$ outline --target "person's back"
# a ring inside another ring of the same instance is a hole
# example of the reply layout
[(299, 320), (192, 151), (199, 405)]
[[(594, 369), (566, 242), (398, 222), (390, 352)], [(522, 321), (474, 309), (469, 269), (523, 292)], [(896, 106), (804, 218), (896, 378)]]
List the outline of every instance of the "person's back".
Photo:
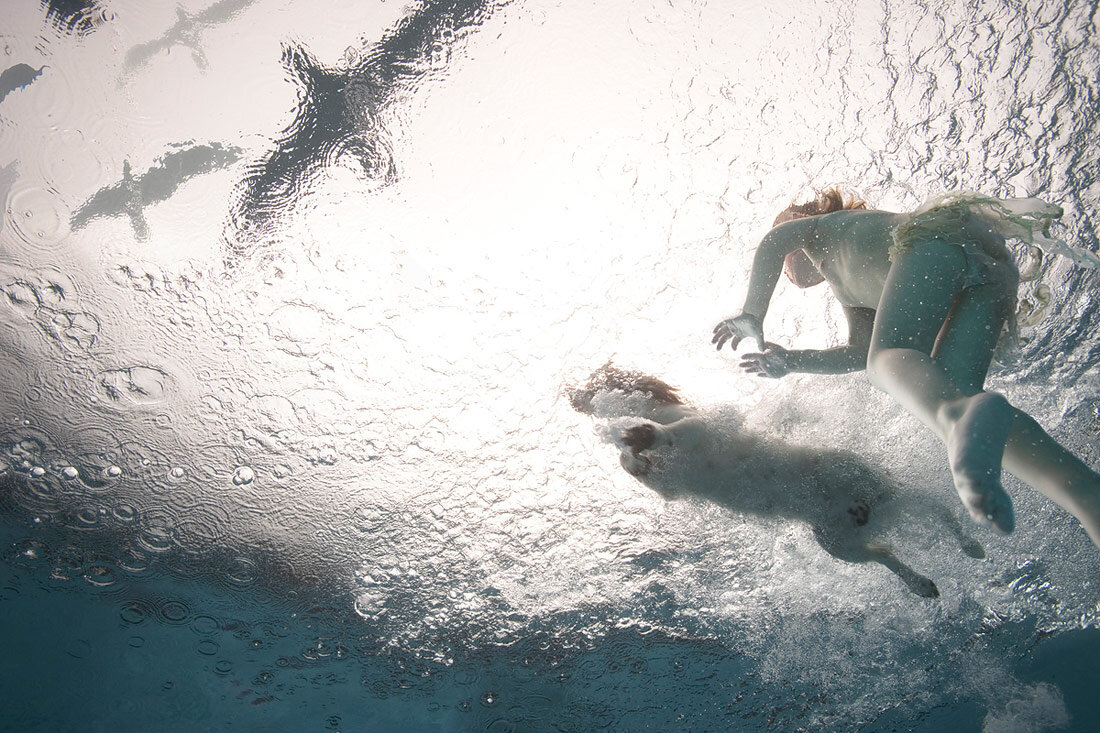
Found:
[(893, 244), (892, 231), (905, 216), (883, 211), (859, 209), (839, 211), (799, 221), (814, 228), (804, 249), (812, 262), (826, 279), (840, 303), (847, 306), (873, 309), (877, 307), (890, 266), (889, 250)]

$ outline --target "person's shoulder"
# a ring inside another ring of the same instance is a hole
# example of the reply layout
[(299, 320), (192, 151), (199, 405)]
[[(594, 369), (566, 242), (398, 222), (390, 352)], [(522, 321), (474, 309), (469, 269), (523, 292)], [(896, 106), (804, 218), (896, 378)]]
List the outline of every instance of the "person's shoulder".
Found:
[(761, 244), (779, 250), (785, 254), (796, 249), (809, 246), (816, 237), (816, 220), (822, 218), (819, 216), (812, 216), (785, 222), (770, 228)]
[(876, 218), (898, 216), (897, 213), (879, 209), (865, 208), (857, 209), (844, 209), (821, 215), (817, 218), (824, 220), (832, 220), (855, 219)]
[(865, 225), (891, 227), (895, 226), (905, 215), (877, 209), (854, 209), (850, 210), (842, 210), (815, 217), (820, 220), (819, 225), (822, 229), (832, 229), (837, 230), (846, 229), (852, 226), (861, 226)]
[(768, 234), (772, 236), (781, 237), (797, 237), (804, 236), (807, 232), (811, 232), (817, 227), (817, 220), (821, 219), (822, 215), (817, 215), (790, 220), (774, 226), (769, 230)]

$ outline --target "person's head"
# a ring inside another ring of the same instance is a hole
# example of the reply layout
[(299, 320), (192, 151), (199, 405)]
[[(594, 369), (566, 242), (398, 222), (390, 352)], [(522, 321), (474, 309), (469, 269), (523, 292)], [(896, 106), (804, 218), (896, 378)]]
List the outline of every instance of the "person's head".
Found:
[[(866, 202), (850, 194), (846, 197), (838, 188), (834, 187), (819, 193), (815, 199), (801, 204), (792, 204), (782, 211), (774, 220), (773, 227), (793, 220), (831, 213), (836, 211), (866, 208)], [(823, 282), (824, 278), (803, 250), (799, 249), (787, 255), (784, 264), (784, 271), (788, 278), (800, 288), (807, 288)]]

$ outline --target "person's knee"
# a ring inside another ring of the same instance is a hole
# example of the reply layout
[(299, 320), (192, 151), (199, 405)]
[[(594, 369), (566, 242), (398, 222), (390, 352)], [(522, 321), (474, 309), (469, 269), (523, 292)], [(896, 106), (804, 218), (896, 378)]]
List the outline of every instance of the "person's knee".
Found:
[(894, 372), (893, 366), (896, 360), (901, 357), (898, 353), (905, 350), (896, 348), (872, 348), (868, 351), (866, 370), (868, 378), (872, 385), (883, 391), (888, 391), (886, 386), (889, 382), (891, 376)]

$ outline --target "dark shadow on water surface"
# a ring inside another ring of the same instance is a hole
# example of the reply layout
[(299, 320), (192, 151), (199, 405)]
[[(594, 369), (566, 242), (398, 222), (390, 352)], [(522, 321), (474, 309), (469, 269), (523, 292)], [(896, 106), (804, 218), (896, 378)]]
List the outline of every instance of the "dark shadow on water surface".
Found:
[(282, 61), (298, 90), (299, 104), (292, 121), (269, 152), (255, 163), (237, 190), (225, 236), (231, 255), (245, 255), (278, 214), (292, 207), (313, 181), (344, 156), (356, 161), (363, 179), (381, 187), (395, 181), (398, 175), (388, 135), (382, 124), (382, 116), (404, 88), (447, 64), (456, 38), (477, 28), (495, 10), (506, 3), (489, 0), (436, 0), (424, 2), (398, 23), (379, 42), (362, 52), (347, 68), (325, 67), (299, 44), (286, 44)]
[(159, 157), (151, 167), (139, 175), (134, 175), (129, 162), (124, 162), (123, 179), (117, 183), (100, 189), (72, 214), (70, 225), (73, 230), (79, 230), (95, 219), (125, 216), (129, 218), (135, 236), (140, 242), (148, 239), (150, 233), (144, 210), (154, 204), (168, 200), (178, 189), (192, 178), (228, 167), (239, 159), (241, 152), (239, 148), (219, 143), (195, 144), (189, 142), (176, 145), (175, 149)]
[(73, 35), (80, 36), (90, 33), (105, 21), (103, 6), (96, 0), (41, 0), (41, 4), (47, 14), (47, 20), (59, 30)]
[(0, 75), (0, 103), (12, 92), (32, 84), (42, 73), (46, 66), (41, 66), (37, 69), (25, 63), (18, 63), (4, 70)]
[(154, 57), (160, 54), (170, 52), (175, 46), (183, 46), (190, 49), (195, 64), (201, 69), (207, 69), (207, 59), (201, 43), (201, 36), (203, 32), (235, 19), (241, 12), (254, 4), (257, 0), (220, 0), (202, 10), (192, 13), (180, 7), (176, 8), (177, 20), (164, 34), (154, 40), (134, 46), (124, 56), (124, 68), (126, 72), (133, 72), (145, 66)]

